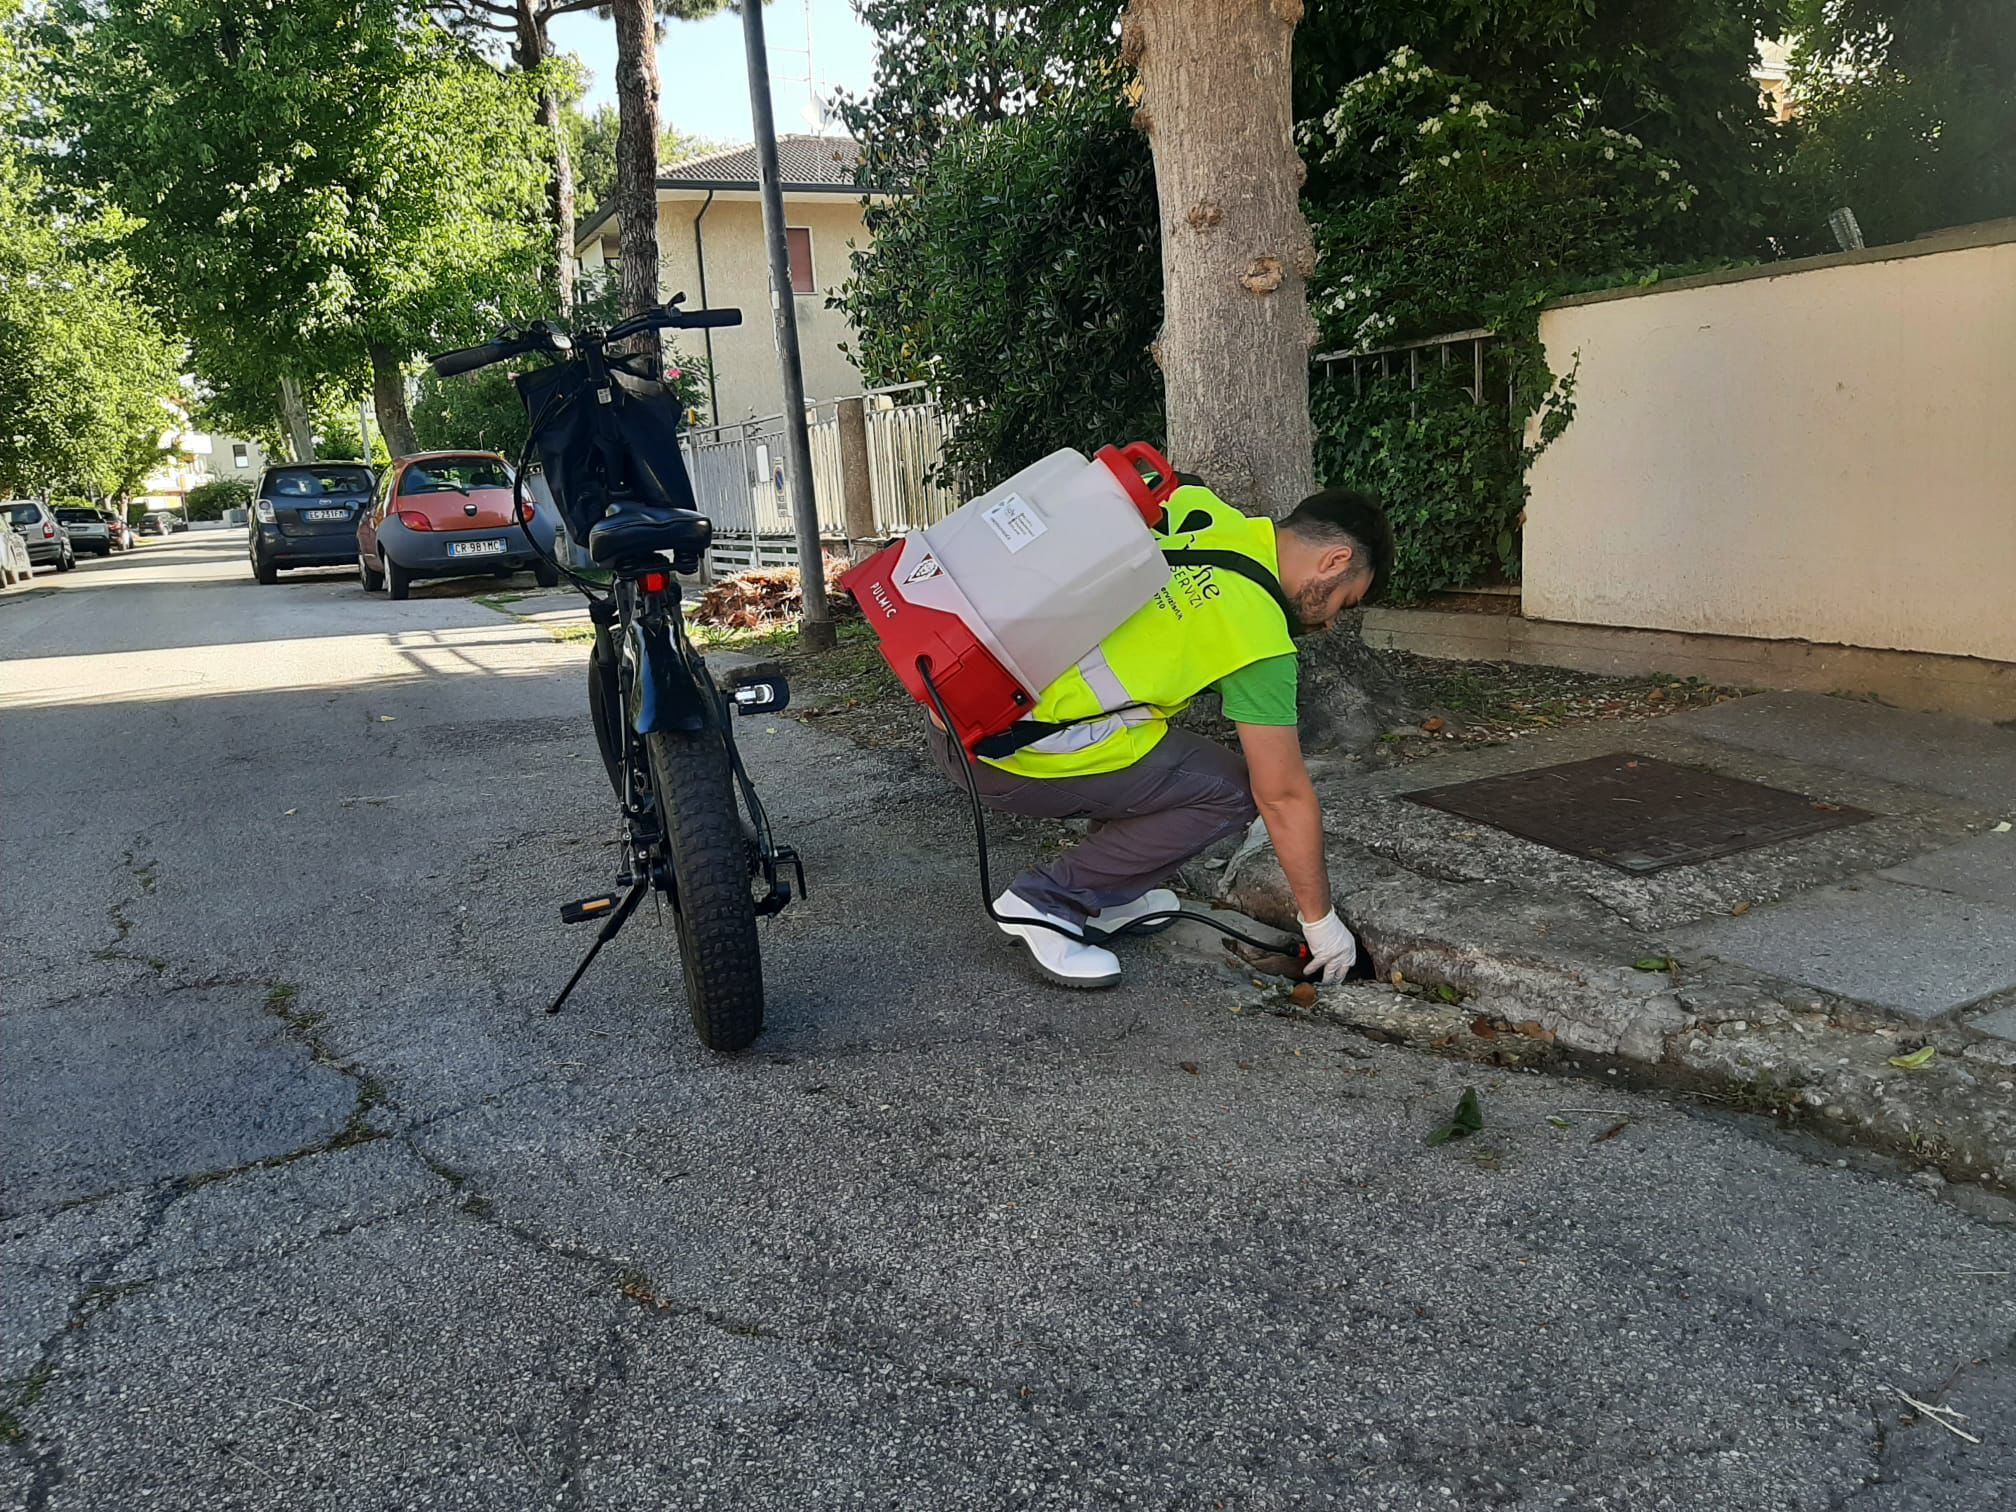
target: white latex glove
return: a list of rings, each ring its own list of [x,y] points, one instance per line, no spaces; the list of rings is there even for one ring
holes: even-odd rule
[[[1317,921],[1300,920],[1311,958],[1304,971],[1305,977],[1315,981],[1340,982],[1357,960],[1357,945],[1352,933],[1334,909]]]

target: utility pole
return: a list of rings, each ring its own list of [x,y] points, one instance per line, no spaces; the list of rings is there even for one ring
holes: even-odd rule
[[[830,649],[835,645],[835,628],[827,602],[803,388],[800,348],[790,271],[761,0],[741,0],[756,152],[758,157],[763,222],[768,251],[774,331],[784,395],[784,425],[802,595],[801,641],[811,651]]]

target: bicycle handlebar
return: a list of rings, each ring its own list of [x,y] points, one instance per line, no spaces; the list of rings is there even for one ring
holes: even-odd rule
[[[592,343],[598,347],[651,330],[714,329],[741,325],[742,311],[730,307],[688,313],[678,308],[682,294],[666,304],[624,320],[606,332],[581,332],[579,343],[571,342],[566,335],[542,325],[523,333],[511,333],[480,345],[444,352],[429,359],[429,365],[438,377],[456,376],[535,351],[565,354],[575,345]]]

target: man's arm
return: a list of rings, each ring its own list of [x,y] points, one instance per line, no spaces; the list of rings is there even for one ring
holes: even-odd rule
[[[1322,920],[1332,909],[1325,859],[1320,805],[1300,750],[1299,733],[1295,725],[1260,725],[1237,723],[1236,728],[1248,768],[1252,793],[1303,920]]]

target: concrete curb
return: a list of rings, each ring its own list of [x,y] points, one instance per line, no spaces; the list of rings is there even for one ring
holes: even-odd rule
[[[1677,961],[1670,969],[1638,970],[1632,963],[1673,957],[1656,933],[1633,929],[1586,898],[1535,893],[1500,884],[1426,879],[1356,852],[1332,853],[1340,911],[1357,932],[1380,982],[1320,990],[1309,1015],[1418,1046],[1507,1064],[1613,1066],[1650,1083],[1685,1087],[1742,1109],[1774,1112],[1832,1137],[1902,1156],[1957,1179],[2016,1194],[2016,1046],[1959,1025],[1898,1025],[1859,1005],[1717,961]],[[1277,861],[1270,852],[1245,861],[1224,902],[1276,927],[1293,927],[1294,909]],[[1935,1051],[1927,1065],[1904,1069],[1891,1060],[1928,1045]]]

